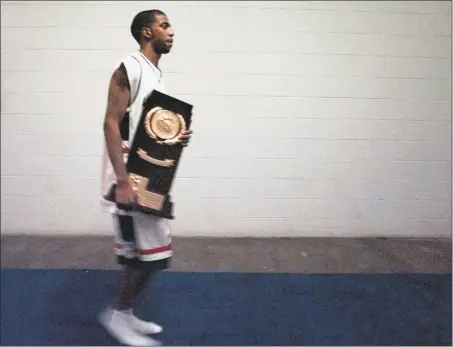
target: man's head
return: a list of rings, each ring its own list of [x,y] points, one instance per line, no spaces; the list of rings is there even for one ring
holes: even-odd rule
[[[146,43],[150,43],[157,54],[165,54],[169,52],[172,46],[174,33],[166,14],[159,10],[147,10],[139,13],[135,16],[130,27],[131,33],[135,40],[141,45]]]

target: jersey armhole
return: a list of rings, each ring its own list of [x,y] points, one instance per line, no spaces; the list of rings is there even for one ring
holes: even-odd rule
[[[123,62],[121,62],[118,68],[120,70],[126,75],[127,79],[127,87],[130,92],[131,92],[131,85],[130,80],[128,74],[128,72]]]
[[[131,56],[127,56],[119,63],[119,67],[122,67],[126,73],[128,79],[129,85],[130,94],[129,107],[131,107],[136,97],[140,87],[141,79],[141,66],[139,61],[135,57]]]

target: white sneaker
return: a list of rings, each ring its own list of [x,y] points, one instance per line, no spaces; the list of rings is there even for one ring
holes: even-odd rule
[[[135,331],[132,326],[130,322],[130,316],[124,313],[108,308],[102,312],[99,316],[99,321],[104,328],[117,340],[121,343],[130,346],[159,346],[162,344],[160,342],[147,336],[142,335]]]
[[[162,332],[163,328],[155,323],[141,320],[132,314],[130,316],[130,320],[131,326],[143,334],[158,334]]]

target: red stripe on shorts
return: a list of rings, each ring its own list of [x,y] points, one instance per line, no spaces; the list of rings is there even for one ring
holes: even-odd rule
[[[148,249],[140,250],[140,254],[144,255],[148,255],[153,254],[160,253],[164,252],[169,251],[171,250],[171,246],[169,244],[168,246],[164,246],[156,248],[150,249]]]
[[[160,253],[168,251],[172,250],[171,249],[171,245],[167,245],[169,246],[165,246],[149,249],[144,249],[139,251],[140,254],[143,255],[148,255]],[[116,246],[117,249],[122,249],[124,245],[118,244]]]

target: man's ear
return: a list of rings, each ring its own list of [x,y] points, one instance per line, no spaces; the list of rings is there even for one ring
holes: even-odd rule
[[[142,30],[142,34],[145,39],[151,39],[152,37],[152,32],[150,28],[144,27]]]

